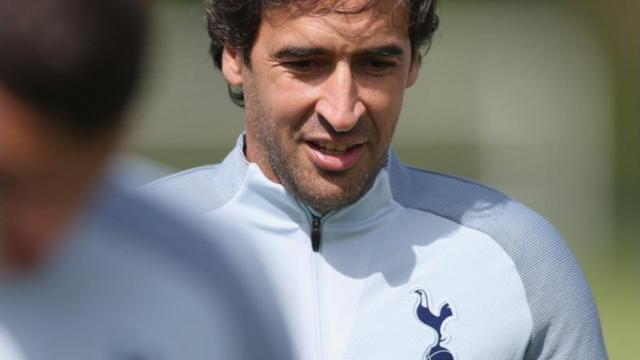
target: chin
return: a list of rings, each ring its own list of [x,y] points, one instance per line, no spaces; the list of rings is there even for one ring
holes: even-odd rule
[[[340,176],[329,180],[322,177],[313,182],[308,182],[298,183],[297,189],[293,192],[296,197],[313,208],[322,212],[342,208],[356,202],[362,197],[370,187],[371,179],[369,184],[364,184],[362,177],[354,176],[348,177]]]

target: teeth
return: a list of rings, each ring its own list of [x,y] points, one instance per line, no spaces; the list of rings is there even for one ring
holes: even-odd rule
[[[350,146],[342,144],[340,145],[328,142],[314,142],[315,145],[319,147],[328,152],[340,153],[348,150],[353,146]]]
[[[319,142],[318,145],[323,148],[327,150],[334,151],[336,150],[336,146],[334,144],[325,142]]]

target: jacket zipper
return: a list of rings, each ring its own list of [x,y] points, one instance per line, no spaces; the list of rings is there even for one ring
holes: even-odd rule
[[[320,248],[321,240],[322,236],[321,231],[321,218],[317,216],[312,214],[312,221],[311,238],[312,248],[314,252],[318,252]]]
[[[322,223],[322,216],[316,215],[313,211],[309,210],[311,217],[311,244],[314,254],[311,254],[312,279],[313,303],[315,318],[314,324],[315,328],[314,340],[315,344],[315,352],[312,358],[319,360],[323,360],[322,337],[322,326],[321,307],[319,293],[319,276],[317,260],[317,255],[314,253],[318,253],[320,248],[322,237],[321,229]]]

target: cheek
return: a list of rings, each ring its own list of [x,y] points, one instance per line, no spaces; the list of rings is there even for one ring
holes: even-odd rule
[[[368,114],[371,118],[374,126],[379,133],[381,140],[389,138],[393,135],[393,131],[398,120],[402,104],[403,92],[396,89],[367,89],[363,94],[362,98],[367,110]]]
[[[306,121],[313,112],[315,101],[314,89],[307,86],[300,86],[294,83],[290,86],[278,86],[281,84],[274,84],[268,88],[260,92],[260,99],[262,104],[263,112],[260,117],[270,122],[272,126],[281,131],[296,131],[303,127]]]
[[[399,113],[402,104],[405,87],[404,88],[406,77],[395,74],[367,81],[361,81],[358,91],[359,96],[368,108],[373,109],[378,112],[384,112],[385,114],[396,115]]]
[[[265,76],[255,77],[256,85],[264,98],[271,96],[274,103],[278,103],[282,106],[287,106],[298,111],[301,109],[311,107],[319,98],[323,96],[323,76],[313,76],[309,78],[302,77],[298,77],[288,72],[277,69],[270,69],[265,71]]]

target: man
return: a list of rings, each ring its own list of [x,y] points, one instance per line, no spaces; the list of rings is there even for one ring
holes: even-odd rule
[[[117,166],[107,165],[124,127],[124,111],[136,85],[143,52],[148,4],[143,0],[0,0],[0,175],[0,356],[3,360],[28,359],[214,359],[287,358],[287,350],[274,342],[280,334],[277,319],[267,293],[253,294],[241,278],[233,257],[246,250],[203,237],[198,230],[177,218],[170,209],[161,208],[124,189]]]
[[[150,189],[191,204],[213,222],[234,224],[236,237],[253,244],[268,266],[271,281],[285,312],[299,359],[606,359],[600,328],[590,289],[572,255],[554,229],[540,216],[501,193],[469,181],[406,167],[388,150],[402,105],[403,92],[417,80],[421,59],[420,49],[426,47],[438,25],[435,0],[243,1],[210,0],[207,9],[212,56],[230,86],[231,100],[244,107],[245,132],[235,148],[221,164],[189,170],[149,185]]]

